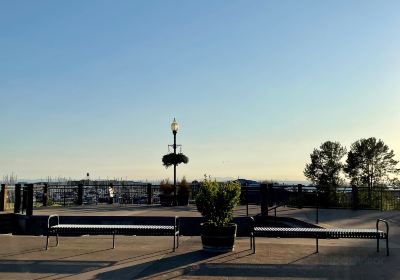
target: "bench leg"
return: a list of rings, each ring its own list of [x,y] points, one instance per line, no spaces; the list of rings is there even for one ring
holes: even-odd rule
[[[250,248],[251,250],[253,246],[252,243],[252,236],[250,233],[250,239],[249,237],[250,241]]]
[[[177,244],[176,248],[180,247],[179,246],[179,232],[177,235]]]
[[[47,234],[46,246],[46,250],[48,250],[49,236],[50,232],[49,234],[49,230]]]
[[[175,252],[176,242],[176,232],[173,237],[173,252]]]
[[[316,239],[316,253],[319,253],[319,240],[317,236]]]
[[[256,250],[255,240],[255,236],[253,234],[252,238],[252,242],[253,246],[252,244],[253,250],[253,254],[255,254]]]
[[[386,242],[386,246],[387,256],[389,256],[389,246],[388,241],[388,237],[387,235]]]
[[[48,250],[49,244],[49,240],[51,233],[52,232],[48,231],[46,241],[46,250]],[[56,247],[58,247],[59,243],[59,235],[57,231],[55,232],[56,240]]]
[[[380,242],[379,233],[377,236],[377,252],[379,252],[379,240]]]
[[[115,249],[115,233],[113,233],[113,249]]]

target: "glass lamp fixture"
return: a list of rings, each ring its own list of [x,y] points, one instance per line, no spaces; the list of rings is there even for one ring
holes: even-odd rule
[[[177,133],[179,128],[179,126],[175,119],[175,117],[173,121],[171,124],[171,129],[173,133]]]

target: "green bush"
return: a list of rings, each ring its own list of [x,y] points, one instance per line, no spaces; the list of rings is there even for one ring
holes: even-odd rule
[[[237,182],[218,183],[214,180],[208,179],[206,177],[200,186],[195,199],[196,203],[197,209],[206,219],[207,224],[214,226],[224,226],[231,222],[233,218],[233,211],[236,205],[239,203],[241,188],[240,184]]]
[[[191,189],[189,184],[184,176],[180,183],[178,184],[179,188],[178,191],[178,195],[180,195],[185,196],[190,195]]]
[[[170,195],[173,191],[174,190],[173,186],[169,183],[169,179],[165,179],[165,180],[163,179],[160,183],[160,188],[161,194],[166,195]]]

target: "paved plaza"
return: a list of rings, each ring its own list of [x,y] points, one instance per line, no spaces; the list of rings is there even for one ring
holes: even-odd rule
[[[171,247],[171,237],[150,237],[116,236],[116,248],[112,249],[112,236],[60,237],[60,246],[45,250],[45,236],[22,236],[0,235],[0,279],[205,279],[209,280],[214,279],[400,279],[400,211],[390,211],[386,212],[367,210],[354,211],[350,210],[322,209],[319,213],[320,224],[326,227],[341,227],[374,228],[377,217],[387,219],[390,225],[390,257],[386,256],[383,241],[380,253],[376,253],[376,240],[343,239],[335,240],[320,240],[320,252],[315,254],[315,239],[285,239],[257,238],[257,253],[252,255],[248,238],[238,238],[234,252],[222,254],[205,253],[201,249],[201,241],[199,236],[182,236],[179,248],[173,253]],[[99,207],[53,208],[35,210],[34,215],[45,215],[57,213],[61,215],[90,215],[199,216],[195,207],[185,207],[169,208],[153,206],[141,206],[121,207],[112,205]],[[315,222],[315,209],[307,209],[279,208],[278,216],[294,217],[310,222]],[[236,216],[246,215],[246,209],[240,206],[236,211]],[[249,213],[254,214],[259,210],[257,206],[250,206]],[[51,245],[56,241],[51,238]]]

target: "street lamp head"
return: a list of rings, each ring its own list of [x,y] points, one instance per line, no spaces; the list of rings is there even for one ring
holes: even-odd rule
[[[173,121],[171,124],[171,129],[173,133],[177,133],[179,128],[179,126],[175,119],[175,117]]]

